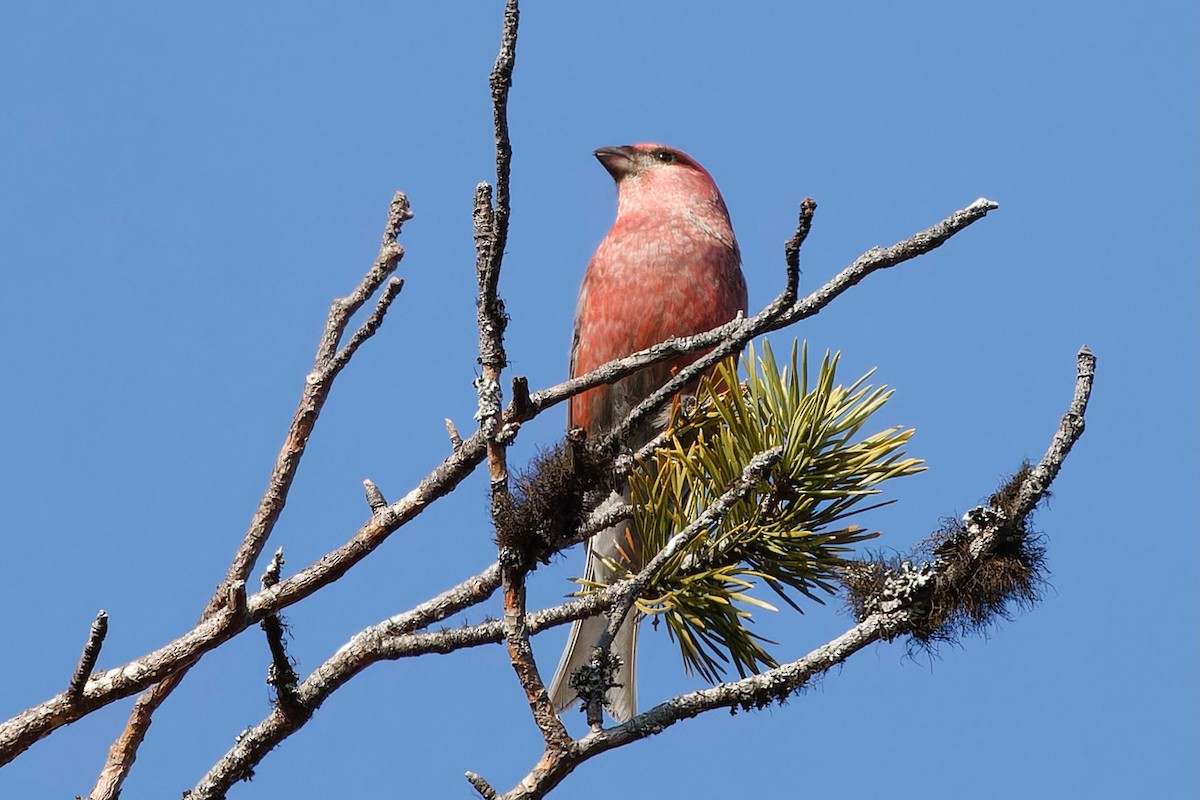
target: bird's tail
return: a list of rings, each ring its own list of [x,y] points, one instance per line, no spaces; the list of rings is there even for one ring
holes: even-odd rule
[[[577,699],[577,693],[569,684],[570,676],[590,660],[596,643],[608,624],[607,615],[598,615],[573,622],[568,641],[549,689],[550,698],[556,710],[563,711]],[[639,614],[633,608],[619,628],[610,652],[621,661],[614,678],[616,685],[607,692],[609,713],[618,721],[624,722],[636,715],[636,650]],[[611,567],[613,563],[634,566],[640,561],[636,537],[630,534],[628,522],[598,533],[589,540],[587,550],[586,579],[608,585],[621,576]],[[615,492],[609,502],[622,502],[623,498]]]
[[[577,700],[577,693],[569,685],[570,676],[589,661],[596,642],[607,626],[607,617],[600,615],[576,621],[572,626],[569,640],[549,689],[550,698],[556,710],[561,712]],[[622,661],[615,675],[616,684],[607,694],[609,713],[620,722],[626,722],[636,714],[635,659],[638,627],[632,611],[619,630],[612,644],[611,653]]]

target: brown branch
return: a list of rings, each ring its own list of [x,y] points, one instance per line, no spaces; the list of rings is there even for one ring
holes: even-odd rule
[[[288,715],[305,715],[305,710],[297,695],[297,684],[299,679],[291,659],[287,653],[285,640],[286,626],[280,614],[272,613],[264,617],[260,625],[266,637],[271,658],[267,683],[275,689],[276,703],[281,712]],[[261,578],[263,588],[268,589],[279,583],[283,562],[283,548],[278,548]]]
[[[115,800],[119,797],[123,783],[133,766],[140,746],[151,724],[153,714],[182,680],[187,671],[181,670],[169,675],[151,691],[144,693],[135,701],[125,728],[111,746],[105,763],[89,796],[89,800]],[[50,706],[53,701],[42,706]],[[55,714],[62,713],[55,709]],[[25,747],[32,743],[33,738]]]
[[[575,535],[565,540],[562,544],[562,550],[589,539],[596,534],[632,518],[634,509],[632,505],[624,503],[609,504],[606,497],[600,504],[583,522]]]
[[[498,295],[498,283],[508,231],[512,149],[508,131],[507,104],[515,62],[519,17],[518,0],[507,0],[501,44],[490,80],[496,145],[496,206],[490,206],[490,187],[481,183],[476,192],[474,216],[477,253],[479,356],[482,373],[478,383],[480,397],[478,414],[486,444],[490,483],[491,513],[495,528],[503,590],[503,624],[510,661],[524,691],[534,719],[547,742],[566,742],[569,738],[549,699],[537,668],[529,638],[526,615],[526,578],[532,566],[529,546],[521,540],[530,534],[514,526],[506,454],[518,422],[505,427],[500,385],[502,369],[508,365],[502,339],[507,319],[503,302]],[[516,399],[518,412],[529,405],[526,387]]]
[[[378,655],[379,659],[390,660],[416,657],[428,654],[446,654],[473,647],[499,643],[504,640],[503,621],[492,620],[487,622],[436,631],[420,631],[385,639],[380,644]],[[527,617],[528,632],[533,634],[583,618],[606,612],[624,587],[623,583],[616,583],[606,589],[559,605],[529,613]]]
[[[841,294],[875,272],[901,264],[938,248],[953,236],[999,207],[998,203],[985,198],[979,198],[968,206],[929,228],[886,248],[873,248],[862,255],[826,284],[802,300],[792,309],[781,316],[769,329],[776,330],[815,315]]]
[[[362,344],[376,333],[382,324],[388,310],[402,289],[405,282],[400,278],[393,276],[388,280],[383,291],[377,301],[376,307],[371,314],[355,332],[348,343],[337,353],[330,363],[330,369],[335,373],[343,368]]]
[[[810,196],[801,201],[796,231],[785,243],[786,280],[785,289],[780,298],[782,304],[790,305],[795,302],[798,293],[800,273],[799,257],[801,248],[811,229],[812,222],[817,206],[816,202]]]
[[[459,449],[464,443],[452,419],[446,418],[444,422],[453,451]]]
[[[70,681],[67,692],[68,696],[77,699],[82,695],[87,679],[91,676],[100,654],[104,639],[107,633],[108,618],[106,612],[100,610],[90,628],[89,636],[86,642],[76,669]]]
[[[1063,462],[1073,446],[1083,433],[1085,426],[1085,414],[1093,384],[1096,366],[1096,356],[1084,344],[1077,354],[1077,380],[1072,403],[1064,416],[1047,452],[1022,486],[1015,510],[1016,515],[1023,518],[1038,504],[1057,475]]]
[[[359,632],[351,640],[311,673],[297,688],[295,694],[307,714],[289,716],[276,709],[257,725],[240,735],[237,742],[197,785],[189,796],[193,800],[221,796],[237,781],[250,773],[266,754],[303,726],[312,713],[355,675],[375,663],[436,653],[447,653],[470,647],[499,643],[505,640],[504,622],[496,621],[433,632],[423,629],[463,609],[485,601],[501,583],[500,568],[497,562],[481,573],[414,609]],[[601,612],[611,606],[625,584],[616,584],[606,590],[527,615],[528,631],[534,633]],[[588,527],[610,525],[617,516],[629,514],[629,506],[623,506],[589,520]]]
[[[745,679],[678,696],[653,708],[614,728],[592,730],[584,737],[561,749],[546,749],[535,768],[528,773],[521,782],[506,794],[497,796],[507,800],[531,800],[544,797],[583,762],[598,755],[656,734],[679,722],[716,709],[760,707],[781,700],[807,683],[811,678],[828,670],[864,647],[882,638],[884,622],[872,618],[798,660]]]
[[[507,240],[510,209],[510,183],[512,151],[508,128],[507,113],[508,95],[512,85],[512,77],[515,64],[519,17],[518,0],[507,0],[505,7],[501,44],[489,83],[492,97],[496,156],[496,202],[491,259],[493,266],[493,280],[497,279]]]
[[[468,770],[465,774],[466,779],[484,800],[494,800],[499,797],[498,793],[487,781],[477,774]]]
[[[337,348],[353,315],[378,289],[395,270],[405,252],[396,240],[403,222],[413,217],[407,197],[398,191],[391,202],[379,252],[374,264],[351,294],[332,303],[311,372],[307,377],[299,404],[261,501],[243,541],[230,566],[225,583],[247,579],[279,517],[313,429],[337,375],[361,340],[368,338],[378,325],[368,328],[370,321],[359,331],[343,353],[339,354]],[[391,301],[400,288],[388,288],[374,314],[381,319]]]
[[[372,512],[379,512],[386,508],[388,504],[381,491],[375,483],[369,479],[364,479],[363,482],[365,498]]]
[[[244,614],[234,613],[225,605],[177,639],[129,663],[94,676],[86,683],[82,697],[73,702],[65,692],[28,709],[0,725],[0,765],[7,763],[44,736],[102,706],[145,689],[163,680],[165,686],[138,700],[126,732],[110,752],[110,764],[116,769],[121,757],[133,754],[145,731],[150,716],[182,676],[180,671],[269,613],[280,611],[341,577],[393,533],[424,510],[431,503],[450,492],[483,460],[482,440],[474,437],[449,456],[405,496],[370,518],[347,543],[268,590],[264,590],[246,599]],[[130,762],[120,761],[122,771],[127,771]]]
[[[784,699],[812,679],[874,641],[894,638],[913,629],[913,604],[920,602],[918,593],[909,593],[868,617],[846,633],[801,659],[746,679],[679,696],[614,729],[595,730],[582,740],[550,742],[539,764],[522,785],[504,797],[542,797],[584,760],[656,733],[680,721],[719,708],[758,708]],[[447,652],[506,639],[505,622],[492,622],[437,632],[411,633],[417,629],[486,598],[500,582],[500,569],[497,563],[487,571],[413,611],[362,632],[310,676],[298,691],[312,711],[357,673],[376,661]],[[218,797],[288,735],[303,725],[275,712],[240,738],[238,743],[193,791],[192,798]],[[609,609],[625,608],[667,553],[662,553],[637,576],[586,598],[527,615],[529,634]],[[1094,373],[1095,360],[1085,348],[1080,354],[1075,396],[1046,457],[1025,481],[1022,490],[1039,482],[1034,476],[1039,469],[1057,475],[1064,458],[1083,431],[1081,414],[1085,412]],[[752,482],[777,454],[769,450],[749,466],[740,483]],[[628,514],[630,509],[624,507],[593,515],[586,528],[607,526],[612,522],[607,513]],[[486,797],[497,794],[483,778],[468,772],[470,783]],[[997,529],[978,526],[971,533],[979,543],[996,539]],[[735,486],[721,498],[731,504],[740,496],[740,486]],[[986,558],[988,546],[971,547],[973,559]],[[690,535],[686,529],[671,540],[683,544]],[[430,608],[438,608],[437,614],[419,615]],[[706,513],[716,515],[723,511],[715,506]],[[996,524],[1008,524],[1002,517],[992,517]],[[958,579],[967,579],[965,570]]]

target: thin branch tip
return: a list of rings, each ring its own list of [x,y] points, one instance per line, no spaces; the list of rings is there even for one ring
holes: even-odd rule
[[[407,195],[402,191],[396,191],[391,202],[390,215],[401,222],[410,220],[414,217],[414,213]]]
[[[227,607],[231,613],[232,620],[238,620],[245,616],[247,612],[247,601],[246,582],[243,580],[236,580],[228,585],[226,597]]]
[[[499,797],[498,792],[481,776],[471,771],[468,771],[464,774],[466,779],[484,800],[494,800]]]
[[[103,610],[99,610],[89,630],[89,635],[74,673],[69,683],[68,694],[73,700],[78,700],[82,695],[88,679],[95,669],[108,628],[108,614]]]
[[[267,566],[260,578],[260,581],[263,589],[268,589],[279,582],[284,561],[284,550],[280,546],[274,553]]]
[[[386,508],[388,504],[381,491],[375,483],[369,479],[364,479],[363,484],[366,500],[372,512],[377,513]]]
[[[444,421],[452,448],[452,450],[457,451],[463,446],[463,440],[454,422],[450,418],[446,418]]]

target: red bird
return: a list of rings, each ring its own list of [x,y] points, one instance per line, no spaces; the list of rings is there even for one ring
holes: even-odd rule
[[[747,291],[740,265],[740,253],[723,198],[708,172],[689,156],[673,148],[650,143],[597,149],[594,155],[617,182],[618,202],[616,222],[599,246],[586,271],[579,295],[570,361],[570,376],[582,375],[606,363],[674,337],[688,336],[725,324],[747,308]],[[697,353],[649,367],[609,385],[599,386],[572,398],[568,412],[568,428],[582,426],[593,440],[619,424],[630,410],[668,380],[673,371],[697,359]],[[637,570],[642,557],[637,534],[624,524],[598,533],[587,544],[586,579],[608,584],[618,577],[599,555]],[[598,616],[576,622],[550,688],[550,698],[560,712],[576,699],[576,692],[568,686],[569,676],[590,659],[592,649],[607,623],[606,617]],[[638,619],[632,612],[618,633],[611,650],[622,662],[607,698],[611,715],[622,722],[636,714],[635,657]],[[652,437],[653,430],[641,430],[624,443],[632,449]]]

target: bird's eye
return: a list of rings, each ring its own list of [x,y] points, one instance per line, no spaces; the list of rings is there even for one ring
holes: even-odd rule
[[[676,153],[666,150],[659,150],[654,153],[654,157],[661,163],[675,163],[678,159]]]

